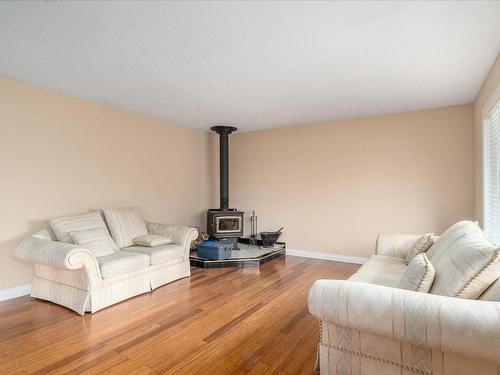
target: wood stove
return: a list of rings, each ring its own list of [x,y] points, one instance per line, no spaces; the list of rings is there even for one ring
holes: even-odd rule
[[[215,126],[210,128],[219,135],[220,182],[220,209],[209,209],[207,213],[207,231],[211,238],[233,243],[236,250],[237,248],[238,239],[243,236],[244,224],[244,212],[229,207],[229,181],[228,136],[238,128],[227,126]]]

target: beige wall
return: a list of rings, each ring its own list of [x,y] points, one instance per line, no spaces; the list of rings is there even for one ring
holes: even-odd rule
[[[473,182],[473,148],[472,105],[460,106],[342,121],[332,123],[284,128],[238,134],[230,138],[230,205],[247,211],[247,229],[249,212],[255,208],[259,219],[259,230],[273,230],[285,225],[286,231],[283,237],[291,249],[323,252],[364,257],[373,254],[376,235],[381,232],[406,232],[415,233],[431,231],[438,233],[457,220],[474,217]]]
[[[374,242],[378,232],[408,232],[441,231],[455,220],[474,217],[474,156],[472,104],[424,111],[388,115],[322,124],[268,130],[232,135],[230,143],[230,205],[247,211],[247,226],[251,210],[255,209],[259,217],[259,230],[276,229],[283,225],[287,228],[283,237],[292,249],[366,257],[373,253]],[[22,236],[46,226],[46,218],[87,211],[105,206],[140,205],[147,219],[166,222],[204,225],[206,207],[218,206],[217,173],[217,137],[90,101],[83,100],[0,76],[0,196],[2,200],[0,222],[0,290],[30,283],[31,266],[20,263],[11,256],[11,250]],[[475,113],[500,75],[498,60],[474,105]],[[480,123],[474,117],[475,131]]]
[[[474,127],[475,149],[475,214],[477,219],[482,223],[483,219],[483,190],[482,177],[483,179],[482,166],[483,149],[482,144],[482,120],[484,107],[500,84],[500,53],[485,80],[473,104],[473,119]]]
[[[30,283],[32,265],[20,263],[11,256],[11,250],[22,236],[46,226],[46,219],[54,216],[78,213],[107,206],[139,205],[147,219],[171,223],[200,224],[204,222],[204,210],[211,205],[212,192],[210,136],[205,133],[166,123],[152,118],[131,113],[111,107],[65,95],[3,77],[0,77],[0,268],[0,290]]]

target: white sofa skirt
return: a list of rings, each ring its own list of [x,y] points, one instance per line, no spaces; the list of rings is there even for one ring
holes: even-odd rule
[[[166,262],[134,273],[103,280],[100,287],[89,291],[81,288],[87,285],[84,272],[79,272],[55,269],[51,267],[42,265],[36,265],[36,275],[33,280],[31,296],[37,298],[50,301],[66,307],[82,315],[86,312],[95,312],[116,303],[153,290],[178,279],[190,276],[190,260],[178,259],[170,262]],[[47,278],[42,277],[47,274]]]

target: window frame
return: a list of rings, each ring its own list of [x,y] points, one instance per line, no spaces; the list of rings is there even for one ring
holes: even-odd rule
[[[482,164],[481,168],[482,176],[482,205],[483,229],[487,234],[491,234],[488,217],[488,203],[489,199],[487,194],[489,190],[488,169],[489,151],[488,142],[489,140],[488,135],[489,131],[488,126],[488,117],[492,110],[494,110],[498,106],[500,112],[500,84],[499,84],[483,108],[481,120],[482,140]],[[499,140],[499,148],[500,146],[500,138]],[[500,156],[498,161],[500,164]]]

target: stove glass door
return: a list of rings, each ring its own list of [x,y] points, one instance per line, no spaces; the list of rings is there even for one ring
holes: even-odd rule
[[[237,233],[241,231],[241,217],[237,216],[218,216],[220,217],[216,217],[216,233]]]

